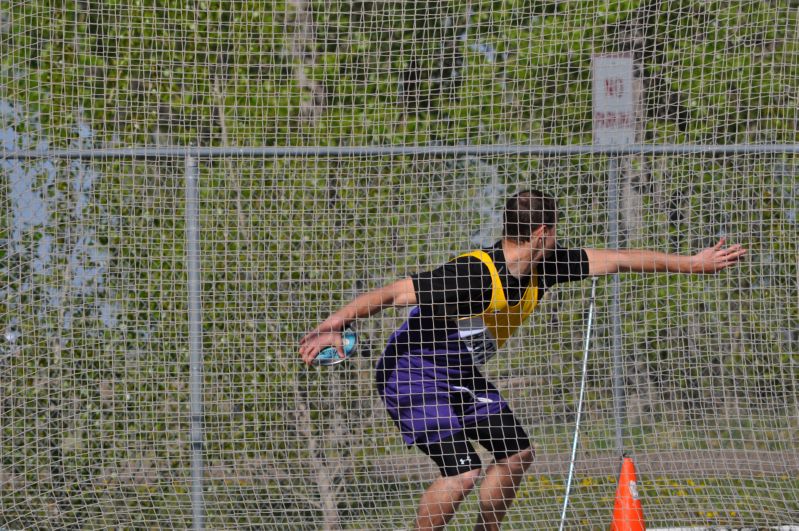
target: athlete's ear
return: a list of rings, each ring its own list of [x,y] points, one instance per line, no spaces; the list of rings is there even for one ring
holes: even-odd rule
[[[547,229],[547,225],[543,224],[541,225],[540,225],[533,231],[531,235],[531,239],[543,237],[544,236]]]

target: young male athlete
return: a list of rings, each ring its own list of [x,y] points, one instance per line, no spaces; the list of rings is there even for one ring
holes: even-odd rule
[[[479,488],[480,515],[475,529],[497,529],[512,501],[525,472],[535,456],[527,434],[495,386],[483,377],[479,369],[532,313],[545,290],[558,283],[624,271],[643,272],[714,273],[736,263],[746,251],[739,244],[724,248],[724,240],[694,255],[686,256],[643,250],[566,249],[556,245],[556,201],[536,190],[520,192],[506,201],[503,238],[491,248],[465,253],[433,271],[420,273],[359,296],[326,319],[300,340],[300,356],[309,365],[323,347],[335,344],[343,357],[340,332],[354,320],[375,314],[388,307],[414,305],[406,322],[392,335],[376,369],[377,389],[407,445],[415,445],[438,465],[442,476],[432,483],[420,498],[415,529],[443,529],[467,494],[476,486],[483,466],[470,441],[477,441],[493,455],[493,461],[486,469]]]

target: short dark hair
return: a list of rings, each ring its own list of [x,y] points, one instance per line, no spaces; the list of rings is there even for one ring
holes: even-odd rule
[[[503,238],[511,239],[519,242],[528,241],[536,229],[542,225],[553,227],[557,221],[557,207],[555,199],[544,194],[537,190],[525,190],[519,192],[507,200],[504,216]]]

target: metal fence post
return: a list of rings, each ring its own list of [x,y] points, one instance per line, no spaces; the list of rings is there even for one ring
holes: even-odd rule
[[[198,179],[199,175],[197,159],[191,155],[187,155],[185,161],[186,214],[187,264],[188,273],[190,384],[192,475],[191,499],[194,530],[204,530],[203,465],[203,388],[202,316],[199,242],[199,206]]]
[[[624,435],[625,411],[625,397],[623,375],[623,358],[621,350],[620,278],[618,272],[611,277],[611,298],[610,303],[613,397],[615,425],[615,436],[616,448],[621,456],[624,452],[623,439]],[[609,249],[618,249],[620,245],[620,227],[619,223],[620,211],[620,182],[621,178],[620,157],[611,154],[608,161],[609,167],[609,186],[608,190],[609,212]]]

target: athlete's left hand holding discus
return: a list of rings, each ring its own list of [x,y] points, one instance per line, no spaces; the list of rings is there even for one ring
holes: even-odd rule
[[[341,333],[353,321],[375,314],[390,306],[407,306],[416,304],[416,296],[411,278],[404,278],[388,285],[360,295],[342,308],[334,313],[301,339],[299,352],[302,360],[307,366],[312,366],[314,360],[321,350],[329,346],[334,346],[339,353],[340,358],[345,358]]]

